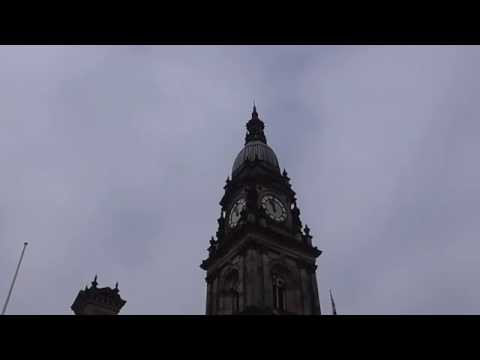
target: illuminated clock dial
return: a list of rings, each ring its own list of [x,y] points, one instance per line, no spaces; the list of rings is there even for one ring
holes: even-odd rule
[[[286,220],[287,216],[287,212],[285,207],[281,201],[275,197],[271,195],[266,195],[261,199],[261,204],[267,215],[274,220],[278,222],[282,222]]]

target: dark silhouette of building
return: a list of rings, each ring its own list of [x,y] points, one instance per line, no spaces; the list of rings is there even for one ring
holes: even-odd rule
[[[300,211],[286,171],[281,172],[277,158],[273,150],[268,146],[264,131],[264,123],[259,118],[254,105],[252,117],[248,122],[245,145],[234,161],[231,181],[228,177],[224,188],[225,192],[220,202],[221,210],[216,238],[211,238],[208,258],[202,262],[201,266],[207,273],[207,315],[234,314],[302,314],[309,315],[321,313],[316,278],[316,258],[322,253],[312,243],[309,226],[303,227],[300,217]]]
[[[84,290],[80,290],[71,308],[76,315],[116,315],[120,312],[121,308],[125,305],[126,301],[122,299],[119,294],[118,282],[113,290],[110,287],[98,288],[97,277],[96,275],[89,289],[87,286]]]

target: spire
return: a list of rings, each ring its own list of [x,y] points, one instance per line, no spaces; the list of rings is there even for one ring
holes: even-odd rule
[[[334,300],[333,301],[333,297],[331,289],[330,290],[330,297],[332,309],[332,315],[337,315],[337,313]]]
[[[264,132],[264,123],[259,119],[255,103],[254,102],[253,108],[252,115],[251,119],[247,123],[247,132],[246,139],[245,143],[256,141],[260,141],[266,144],[267,143],[266,138]]]

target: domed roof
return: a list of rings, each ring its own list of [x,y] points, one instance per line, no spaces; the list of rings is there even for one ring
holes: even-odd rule
[[[276,156],[273,150],[267,145],[267,141],[264,132],[264,124],[258,116],[255,104],[254,105],[251,119],[246,123],[247,131],[245,139],[245,145],[244,147],[237,156],[234,162],[232,170],[232,177],[243,166],[246,161],[253,161],[256,159],[262,162],[274,171],[280,172],[279,164]]]
[[[247,143],[237,156],[234,162],[232,170],[232,175],[247,161],[254,161],[256,157],[258,160],[263,161],[273,169],[280,172],[278,160],[273,150],[265,143],[261,141],[252,141]]]

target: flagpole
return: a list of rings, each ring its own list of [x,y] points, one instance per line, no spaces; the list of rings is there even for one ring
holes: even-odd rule
[[[7,298],[3,307],[1,315],[4,315],[6,311],[8,305],[13,289],[19,270],[21,263],[22,262],[26,247],[28,244],[29,243],[25,242],[15,273],[13,279],[8,293]]]

